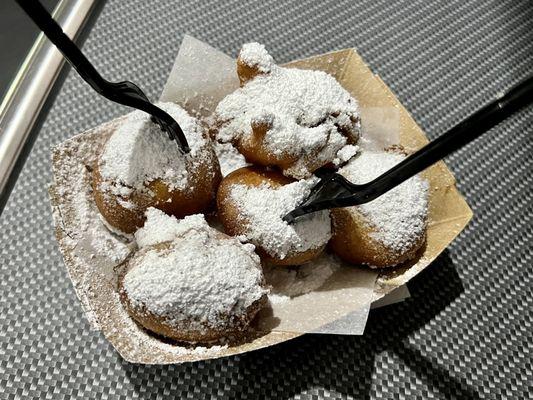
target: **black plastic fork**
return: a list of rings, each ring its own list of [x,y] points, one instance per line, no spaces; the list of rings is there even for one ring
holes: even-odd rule
[[[63,55],[66,59],[84,80],[97,92],[104,97],[114,102],[144,111],[152,116],[152,121],[168,134],[169,138],[176,141],[182,151],[187,154],[190,150],[185,135],[176,121],[167,113],[150,102],[148,98],[139,87],[130,81],[114,82],[108,81],[101,76],[72,40],[67,36],[40,2],[36,0],[15,0],[19,5]]]
[[[514,87],[501,97],[479,110],[435,140],[425,146],[385,173],[368,183],[364,184],[354,184],[350,182],[341,175],[325,168],[314,173],[321,179],[313,188],[307,199],[294,210],[284,216],[284,220],[291,223],[298,217],[313,212],[325,209],[358,205],[372,201],[455,151],[469,143],[523,107],[533,102],[533,75]]]

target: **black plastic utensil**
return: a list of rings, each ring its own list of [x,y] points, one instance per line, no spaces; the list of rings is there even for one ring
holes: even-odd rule
[[[425,146],[385,173],[368,183],[356,185],[350,182],[339,174],[325,169],[320,170],[315,173],[320,179],[304,202],[294,210],[284,216],[284,220],[291,223],[298,217],[313,212],[331,208],[352,206],[370,202],[420,172],[472,141],[496,125],[521,108],[533,102],[533,75],[514,87],[501,97],[479,110],[435,140]]]
[[[65,33],[39,1],[35,0],[15,0],[19,5],[63,55],[66,59],[84,80],[99,94],[114,102],[141,110],[151,115],[153,122],[160,126],[162,130],[166,132],[171,140],[175,140],[184,153],[188,153],[190,150],[184,134],[177,122],[167,113],[150,102],[148,98],[138,86],[129,81],[115,82],[107,81],[101,76],[76,45]]]

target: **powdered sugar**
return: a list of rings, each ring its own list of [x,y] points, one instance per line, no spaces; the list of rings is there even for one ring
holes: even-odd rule
[[[319,289],[336,270],[340,267],[341,263],[335,256],[324,253],[317,258],[301,266],[287,267],[274,266],[268,265],[264,267],[264,273],[267,284],[271,285],[272,289],[269,295],[270,300],[278,303],[282,301],[283,297],[288,298],[302,295],[310,292]]]
[[[71,218],[75,223],[75,228],[64,238],[72,247],[82,247],[91,254],[91,257],[102,257],[118,263],[126,258],[132,250],[129,238],[122,235],[118,235],[116,231],[108,229],[94,203],[91,185],[91,174],[89,167],[96,163],[96,156],[88,149],[99,145],[103,140],[101,136],[93,135],[93,141],[83,142],[76,137],[64,142],[61,149],[56,148],[57,157],[62,157],[63,169],[56,172],[56,191],[63,199],[61,210],[62,218]],[[62,155],[76,153],[82,155],[79,157],[66,157]]]
[[[174,240],[178,236],[186,234],[190,230],[206,230],[210,229],[202,214],[198,214],[187,216],[183,219],[178,221],[176,217],[167,215],[162,211],[151,206],[145,213],[146,217],[146,221],[143,227],[136,231],[135,236],[139,248],[141,248],[156,244]]]
[[[270,255],[282,259],[294,253],[304,252],[311,249],[316,249],[325,245],[331,236],[331,226],[328,210],[310,214],[298,219],[294,224],[289,224],[282,220],[283,216],[292,210],[308,196],[317,179],[309,179],[296,182],[277,188],[264,184],[258,187],[250,187],[240,184],[236,184],[231,187],[230,198],[237,206],[245,219],[247,220],[245,236],[249,241],[262,248]]]
[[[97,150],[107,139],[109,131],[116,128],[120,121],[114,121],[84,134],[73,137],[54,148],[53,159],[54,182],[50,189],[56,233],[64,258],[78,295],[92,328],[99,329],[99,323],[93,302],[94,292],[98,290],[110,280],[115,278],[113,268],[133,251],[133,244],[108,230],[102,220],[94,202],[91,186],[91,169],[97,161]]]
[[[215,142],[214,149],[219,161],[221,172],[223,177],[236,170],[243,167],[250,165],[251,164],[247,163],[243,155],[239,153],[237,149],[230,143],[223,143]]]
[[[372,234],[373,238],[394,250],[400,252],[411,247],[412,243],[422,235],[426,227],[426,220],[428,209],[428,182],[420,177],[415,176],[371,202],[356,207],[368,220],[375,230]],[[340,173],[352,182],[358,184],[369,182],[402,161],[406,157],[396,153],[374,152],[362,152],[348,164],[340,170]]]
[[[347,145],[337,152],[337,157],[333,160],[333,164],[336,166],[340,166],[346,163],[347,162],[356,155],[359,149],[359,147],[355,145]]]
[[[108,337],[122,336],[122,344],[132,340],[135,344],[124,357],[129,360],[149,360],[152,356],[167,357],[171,355],[188,361],[220,356],[229,346],[193,347],[184,347],[164,342],[143,330],[134,322],[121,304],[116,288],[116,274],[114,267],[132,252],[135,242],[130,243],[120,238],[123,234],[109,227],[96,208],[91,190],[91,174],[90,167],[96,163],[98,156],[98,148],[106,141],[110,132],[114,131],[120,122],[116,121],[66,141],[54,149],[54,182],[50,190],[52,198],[54,221],[58,231],[58,240],[74,285],[92,329],[102,329]],[[248,250],[251,245],[245,245]]]
[[[207,327],[218,327],[229,322],[227,316],[242,313],[254,302],[260,299],[268,291],[262,286],[263,279],[259,258],[248,246],[244,246],[236,239],[228,237],[208,226],[202,215],[191,216],[180,221],[167,217],[169,221],[160,225],[165,216],[157,210],[152,210],[147,213],[147,227],[140,237],[142,244],[147,244],[146,236],[152,235],[151,241],[166,240],[174,235],[174,239],[159,246],[143,247],[129,262],[130,269],[124,279],[124,288],[134,306],[144,306],[152,313],[163,317],[171,324],[203,331]]]
[[[244,44],[239,54],[239,59],[247,65],[256,68],[260,71],[265,73],[270,72],[273,66],[275,66],[274,61],[271,55],[267,51],[264,45],[254,42],[252,43]]]
[[[132,249],[130,245],[109,231],[103,223],[95,223],[90,229],[87,236],[90,240],[90,243],[95,255],[103,256],[108,258],[117,264],[125,259],[131,253]]]
[[[211,357],[219,354],[228,349],[228,345],[215,345],[207,347],[203,346],[186,347],[164,342],[145,334],[143,336],[135,332],[134,334],[140,336],[139,339],[144,341],[146,346],[152,348],[152,351],[162,351],[168,354],[171,354],[179,356],[190,356],[195,357],[193,360],[197,357]]]
[[[263,141],[264,148],[276,157],[290,156],[298,158],[298,162],[284,171],[287,175],[302,179],[310,175],[307,158],[312,157],[313,161],[322,165],[333,160],[341,149],[347,144],[346,131],[353,138],[358,136],[359,123],[359,112],[357,102],[331,75],[321,71],[282,68],[273,64],[271,58],[261,45],[251,44],[243,47],[240,57],[264,68],[269,67],[270,73],[257,76],[221,101],[216,110],[217,119],[223,123],[217,134],[220,141],[229,142],[249,138],[252,134],[252,124],[262,124],[269,127]]]
[[[161,103],[157,105],[172,116],[178,122],[186,137],[192,152],[185,155],[180,151],[176,143],[170,140],[165,132],[152,122],[149,115],[141,111],[135,111],[129,114],[105,145],[100,162],[100,172],[106,186],[101,189],[110,191],[117,196],[127,196],[134,190],[145,190],[144,184],[159,178],[168,185],[170,189],[183,189],[187,187],[188,168],[194,158],[205,148],[207,141],[203,136],[203,130],[199,122],[180,107],[173,103]]]
[[[291,297],[290,297],[286,295],[271,293],[268,296],[269,303],[272,305],[275,305],[284,303],[291,300]]]

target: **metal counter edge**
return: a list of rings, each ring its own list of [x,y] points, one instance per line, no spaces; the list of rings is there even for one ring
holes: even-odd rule
[[[0,106],[0,196],[5,195],[6,186],[15,164],[44,104],[47,97],[54,84],[65,61],[61,54],[41,32],[37,38],[12,82]],[[65,33],[71,38],[76,38],[87,20],[97,0],[61,0],[53,12],[52,16],[62,27]]]

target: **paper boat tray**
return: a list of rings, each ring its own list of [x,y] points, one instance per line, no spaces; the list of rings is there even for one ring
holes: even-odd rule
[[[161,364],[188,362],[238,354],[270,346],[300,336],[303,332],[272,331],[259,333],[243,344],[232,346],[217,346],[210,348],[185,348],[164,342],[149,335],[129,318],[118,300],[114,267],[127,253],[128,247],[119,243],[123,252],[115,257],[95,256],[91,251],[91,238],[86,232],[95,228],[90,226],[91,221],[100,221],[92,197],[85,194],[90,186],[90,168],[94,163],[102,145],[117,125],[120,118],[76,136],[57,146],[53,152],[53,166],[54,182],[49,186],[57,239],[67,268],[77,294],[92,326],[100,330],[125,360],[136,363]],[[444,163],[440,162],[423,173],[430,183],[429,212],[429,222],[426,246],[412,263],[401,267],[380,272],[377,278],[373,298],[377,299],[406,283],[431,263],[465,227],[472,216],[472,211],[456,188],[454,177]],[[354,49],[347,49],[293,62],[287,65],[300,68],[323,70],[334,76],[358,101],[361,107],[363,121],[366,113],[387,109],[397,110],[398,122],[395,133],[397,140],[409,151],[417,150],[428,141],[421,129],[383,81],[371,71]],[[370,275],[375,280],[375,273],[367,271],[360,274],[367,279]],[[118,239],[109,239],[109,247],[117,246]],[[346,278],[340,274],[332,280]],[[383,128],[383,135],[392,134]]]

